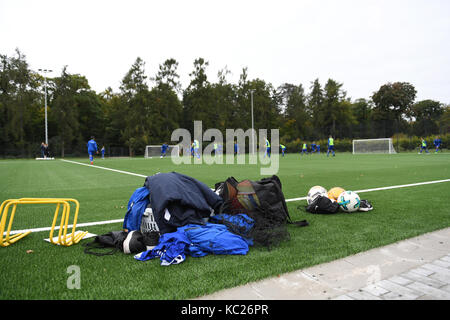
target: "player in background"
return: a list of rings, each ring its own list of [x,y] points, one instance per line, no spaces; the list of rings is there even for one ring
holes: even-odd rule
[[[265,150],[264,159],[266,155],[270,158],[270,154],[271,148],[270,143],[268,139],[266,139],[265,142]]]
[[[239,152],[239,146],[237,142],[238,141],[235,141],[234,146],[234,155],[237,155]]]
[[[435,152],[436,154],[439,150],[440,151],[442,152],[441,148],[442,140],[438,137],[440,136],[436,136],[435,141],[434,139]]]
[[[214,142],[213,146],[214,156],[216,157],[218,155],[219,151],[219,144],[216,142]]]
[[[163,143],[161,147],[161,153],[160,158],[162,158],[166,156],[166,153],[169,147],[167,144],[168,143]]]
[[[311,154],[315,153],[317,150],[317,146],[314,140],[311,145]]]
[[[303,143],[302,148],[301,155],[305,154],[304,153],[308,154],[307,149],[307,144],[305,143]]]
[[[317,149],[317,153],[320,154],[320,144],[317,144],[316,149]]]
[[[105,151],[105,146],[103,145],[101,149],[101,158],[104,159]]]
[[[421,138],[421,147],[419,153],[420,154],[425,150],[426,153],[429,154],[429,152],[427,148],[427,143],[425,139]]]
[[[334,140],[332,136],[330,135],[328,140],[328,144],[327,157],[329,156],[330,151],[331,151],[333,156],[335,156],[334,145]]]
[[[198,159],[200,159],[199,148],[199,142],[198,140],[194,140],[193,144],[194,154],[197,158]]]
[[[87,145],[89,157],[91,165],[93,165],[93,157],[94,153],[99,153],[98,150],[97,144],[95,141],[95,137],[93,136],[91,136],[91,140],[88,141]]]
[[[285,154],[286,146],[285,146],[282,144],[280,144],[280,146],[282,153],[283,158]]]
[[[46,158],[45,148],[45,144],[46,143],[42,142],[40,147],[41,153],[41,158]]]

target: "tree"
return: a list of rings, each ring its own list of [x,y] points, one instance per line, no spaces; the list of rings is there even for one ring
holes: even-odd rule
[[[445,105],[447,106],[443,106],[443,111],[442,115],[438,121],[439,129],[440,133],[442,134],[446,134],[450,133],[450,105]]]
[[[380,89],[372,95],[372,99],[375,104],[375,115],[378,116],[378,120],[384,120],[384,136],[391,136],[394,132],[393,119],[397,124],[397,132],[400,132],[400,122],[403,117],[407,116],[414,101],[417,93],[413,85],[406,82],[397,82],[393,83],[388,83],[380,87]]]
[[[171,89],[178,93],[181,89],[181,84],[179,81],[179,76],[177,72],[178,63],[175,59],[171,58],[164,61],[164,63],[159,65],[159,70],[154,79],[158,87],[167,86]]]
[[[120,87],[122,94],[122,103],[119,107],[123,107],[125,112],[119,112],[125,115],[125,124],[124,129],[121,133],[122,139],[129,148],[129,154],[132,155],[137,151],[143,151],[150,141],[150,133],[154,126],[158,125],[156,119],[152,119],[152,106],[150,102],[148,86],[146,82],[147,77],[145,74],[145,62],[139,57],[138,57],[122,80]]]
[[[435,134],[439,132],[438,122],[437,122],[443,113],[443,107],[441,103],[437,101],[431,100],[424,100],[414,104],[411,108],[410,115],[415,118],[415,122],[413,126],[414,133],[418,136],[427,136],[431,134]]]
[[[322,130],[320,122],[321,122],[321,116],[323,104],[323,91],[320,84],[319,79],[315,79],[310,88],[311,90],[308,96],[308,105],[312,115],[313,126],[314,130],[314,135],[319,138],[324,137],[328,134]]]
[[[54,79],[55,87],[51,111],[50,115],[54,120],[57,125],[58,143],[59,141],[61,152],[61,157],[64,157],[66,145],[71,146],[72,142],[75,138],[82,139],[79,133],[79,124],[77,103],[76,96],[84,89],[90,89],[86,78],[78,75],[72,75],[67,72],[67,66],[64,66],[60,76]]]
[[[26,56],[17,48],[14,56],[10,57],[4,55],[0,55],[0,136],[0,145],[5,144],[17,153],[24,155],[28,146],[33,145],[33,142],[38,139],[35,117],[39,116],[39,96],[38,88],[40,84],[38,75],[31,71],[26,60]],[[43,120],[40,127],[43,128]]]
[[[189,86],[186,89],[183,94],[183,121],[184,127],[191,131],[193,133],[194,120],[202,120],[204,128],[213,128],[217,115],[215,108],[214,109],[215,104],[213,91],[210,83],[207,78],[206,71],[206,67],[210,64],[202,58],[197,58],[194,62],[194,70],[190,73],[191,79]]]
[[[284,105],[284,124],[287,125],[282,128],[287,130],[287,134],[286,138],[293,140],[300,138],[311,138],[312,132],[312,126],[311,121],[312,117],[307,106],[307,99],[302,85],[301,84],[297,86],[292,84],[285,83],[277,89],[281,97],[281,104]],[[284,136],[284,129],[281,136]]]
[[[357,128],[354,128],[354,137],[364,139],[371,138],[373,137],[371,132],[372,130],[371,122],[372,118],[372,113],[373,103],[370,101],[362,98],[356,100],[352,105],[352,112],[354,116],[355,120],[357,124]]]

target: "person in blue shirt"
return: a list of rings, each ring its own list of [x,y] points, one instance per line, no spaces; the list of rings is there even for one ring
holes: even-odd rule
[[[421,147],[419,153],[420,154],[425,150],[426,153],[429,154],[429,152],[427,148],[427,143],[425,139],[421,138]]]
[[[168,143],[164,143],[163,145],[162,143],[161,150],[161,154],[160,158],[162,158],[166,156],[167,149],[170,147],[166,144]]]
[[[101,151],[101,156],[103,160],[104,158],[105,152],[105,148],[106,147],[102,146]]]
[[[317,151],[316,147],[317,149],[317,146],[314,140],[311,145],[311,154],[315,153]]]
[[[328,144],[327,157],[328,157],[330,152],[332,152],[333,157],[335,156],[334,145],[334,140],[332,136],[330,135],[328,140]]]
[[[317,153],[320,154],[320,146],[318,143],[316,147],[317,149]]]
[[[435,149],[435,153],[438,153],[436,152],[441,151],[442,153],[441,147],[442,141],[437,135],[434,141]]]
[[[235,141],[234,146],[234,153],[236,156],[239,152],[239,146],[237,142],[238,141]]]
[[[87,146],[89,157],[91,165],[93,165],[93,157],[94,153],[99,153],[98,150],[97,144],[95,141],[95,137],[93,136],[91,136],[91,140],[88,141]]]

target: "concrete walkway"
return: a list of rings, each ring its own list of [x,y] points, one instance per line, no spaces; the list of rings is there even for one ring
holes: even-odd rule
[[[220,291],[213,294],[201,297],[195,300],[325,300],[329,299],[338,300],[420,300],[424,299],[441,300],[450,300],[450,227],[442,230],[430,233],[372,250],[320,265],[237,287]]]

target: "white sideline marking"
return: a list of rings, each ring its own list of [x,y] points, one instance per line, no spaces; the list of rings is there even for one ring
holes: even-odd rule
[[[408,184],[383,187],[368,189],[360,190],[356,190],[353,192],[360,193],[376,191],[384,190],[401,188],[417,186],[431,184],[441,183],[446,182],[450,182],[450,179],[443,179],[445,180],[440,180],[424,182]],[[305,200],[306,198],[307,197],[303,197],[299,198],[287,199],[286,202],[290,202],[294,201]]]
[[[97,225],[110,224],[116,223],[123,222],[124,219],[115,219],[117,220],[113,220],[94,222],[82,223],[78,224],[77,222],[76,227],[80,227],[93,226]],[[19,233],[23,233],[28,231],[37,232],[50,231],[52,227],[44,227],[40,228],[29,229],[19,230],[15,230],[10,232],[11,235]],[[55,226],[54,230],[59,230],[61,226]],[[72,223],[71,225],[68,225],[68,229],[73,227]],[[73,233],[71,229],[70,232],[68,230],[68,233]],[[6,235],[6,232],[4,232],[4,235]]]
[[[114,169],[88,164],[68,160],[60,159],[62,161],[86,166],[91,167],[97,168],[110,171],[126,174],[141,177],[145,178],[148,176],[130,172]]]
[[[360,193],[385,190],[401,188],[432,184],[442,183],[446,182],[450,182],[450,179],[446,179],[442,180],[439,180],[424,182],[383,187],[368,189],[360,190],[356,190],[353,192]],[[121,173],[142,177],[146,178],[147,176],[129,172],[97,166],[78,162],[74,161],[59,159],[62,161],[86,166],[93,167],[116,172]],[[94,222],[78,224],[75,226],[80,227],[99,225],[116,223],[123,222],[124,219],[116,219],[118,220],[113,220]],[[20,233],[28,231],[36,232],[45,231],[50,231],[51,229],[49,226],[44,228],[40,228],[21,230],[11,231],[10,234]],[[286,202],[292,202],[297,201],[306,200],[306,197],[301,197],[299,198],[286,199]],[[59,229],[59,227],[55,227],[55,230]],[[72,227],[72,225],[67,227]],[[3,233],[6,234],[6,232]]]

